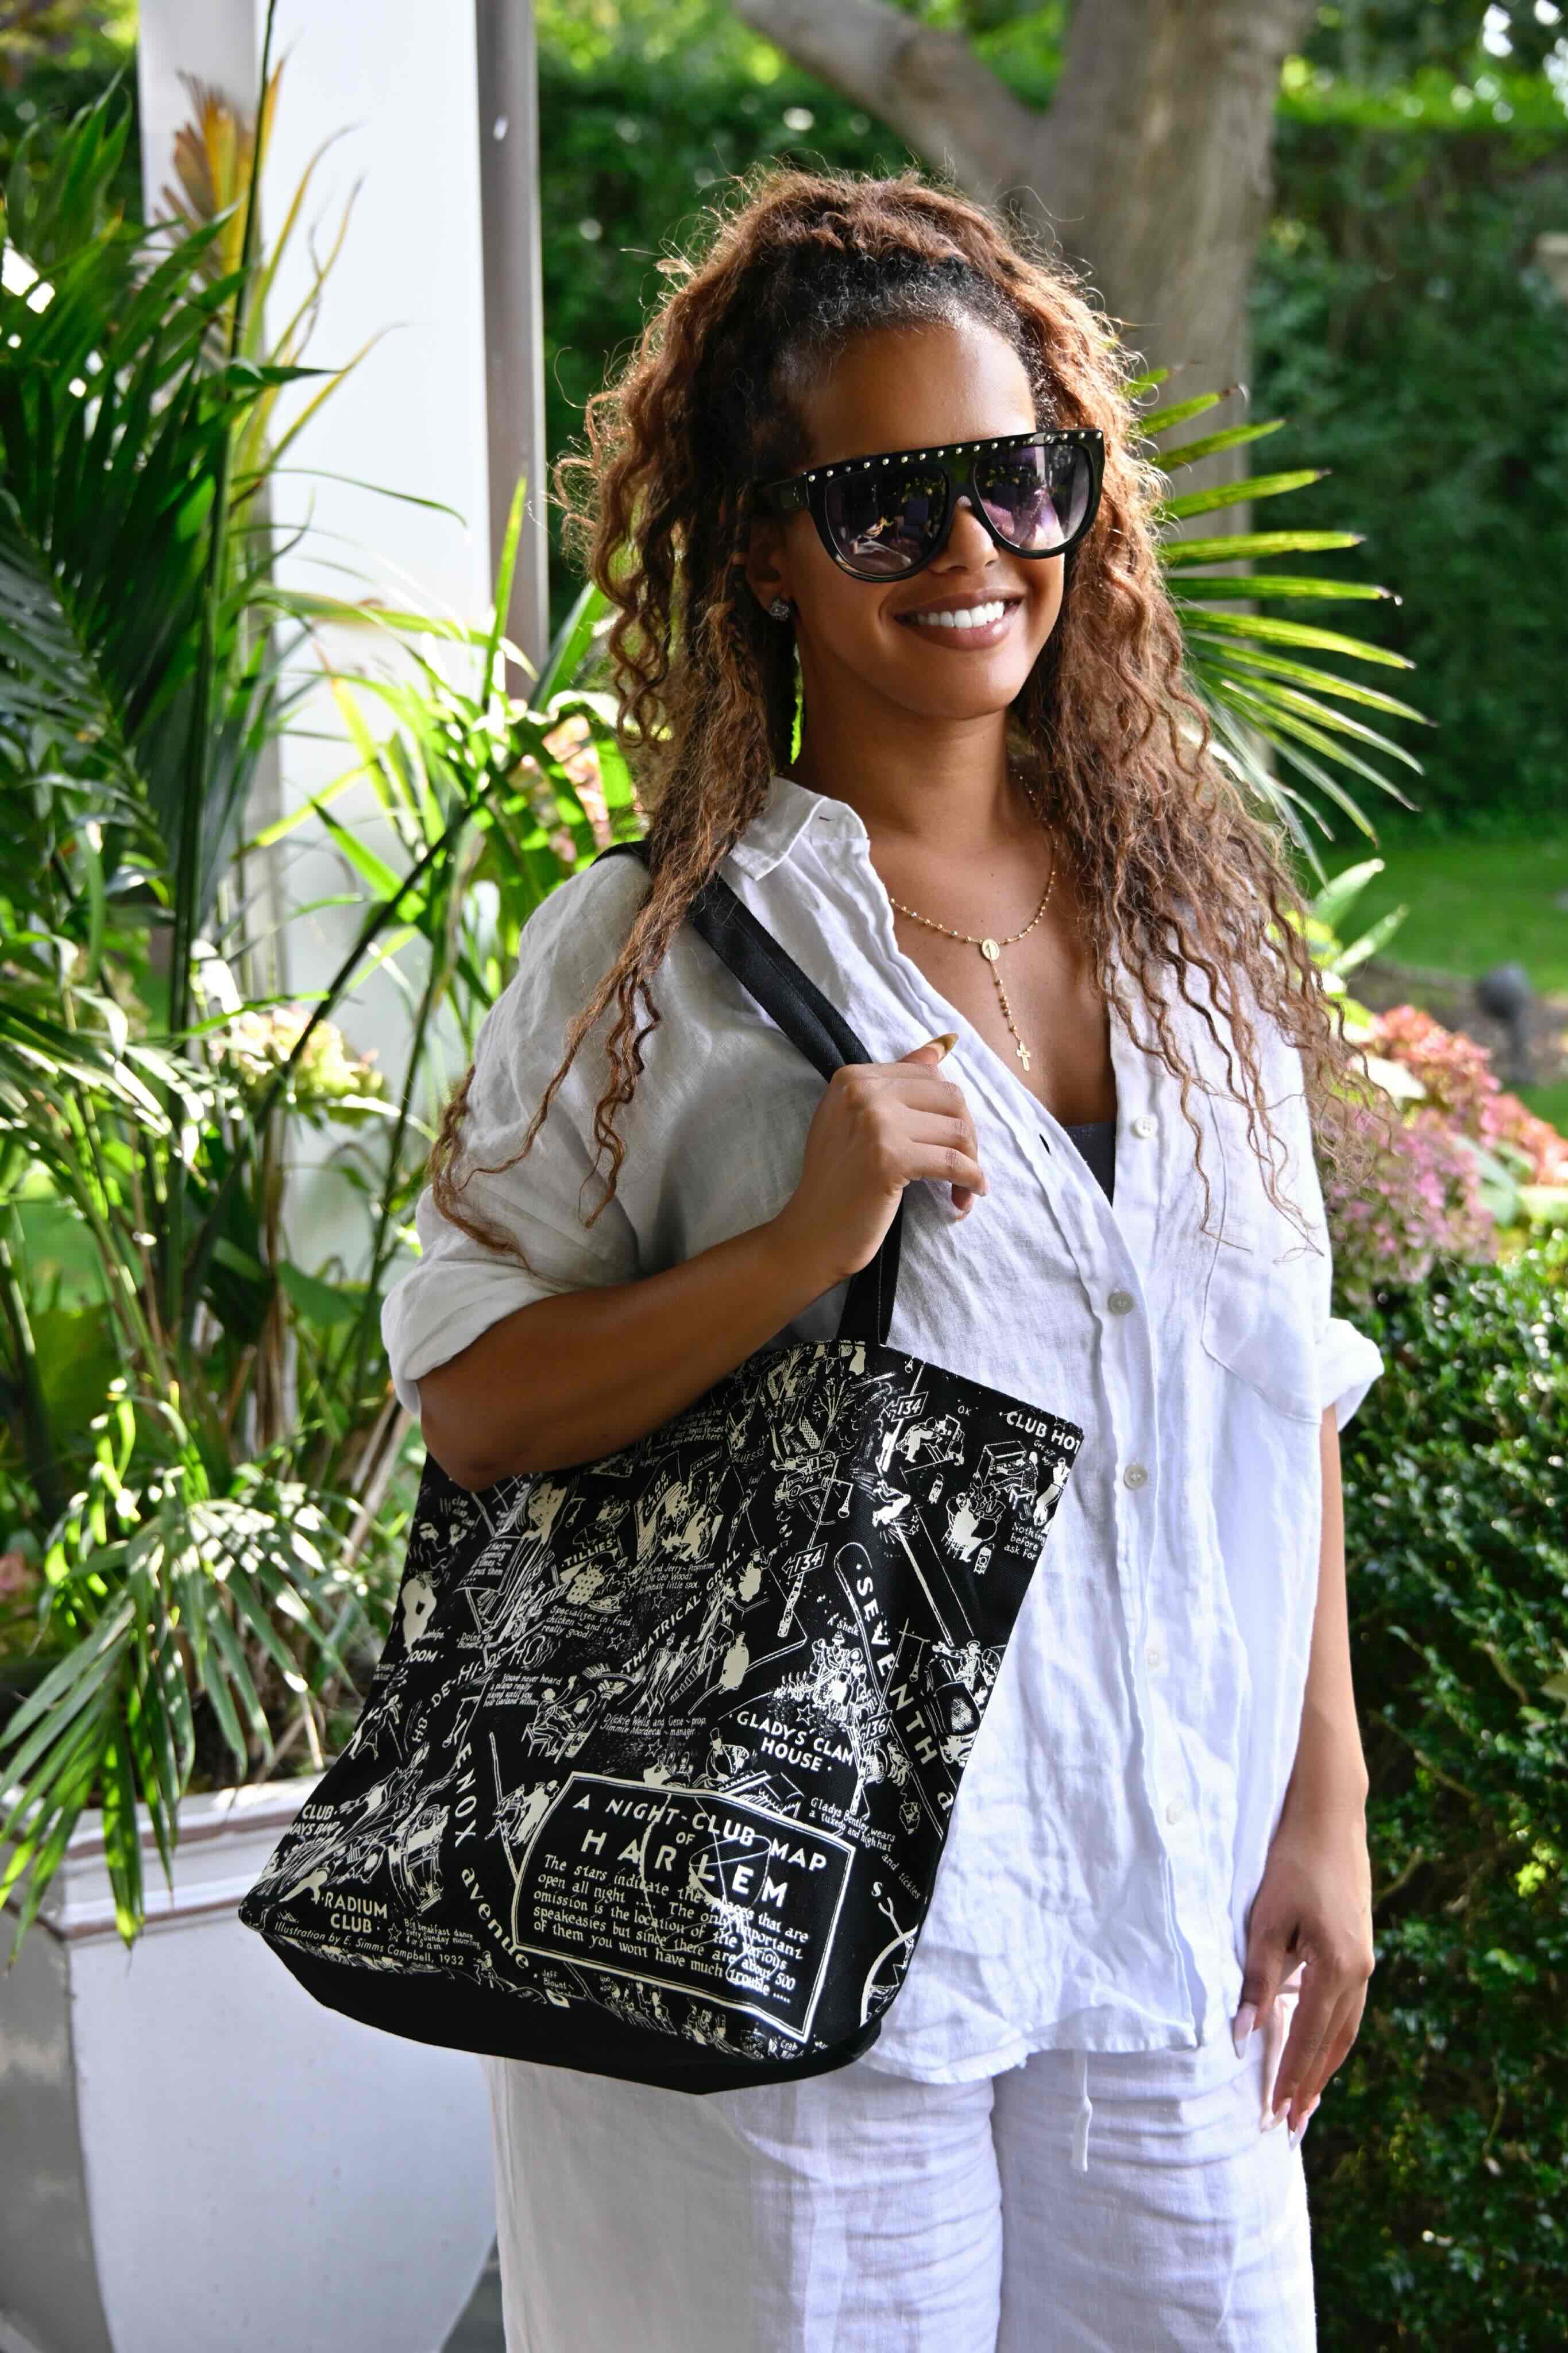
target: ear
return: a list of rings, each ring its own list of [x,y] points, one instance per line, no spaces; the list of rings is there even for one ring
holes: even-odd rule
[[[791,596],[788,569],[784,548],[783,518],[762,512],[752,519],[744,570],[749,585],[764,612],[774,598]]]

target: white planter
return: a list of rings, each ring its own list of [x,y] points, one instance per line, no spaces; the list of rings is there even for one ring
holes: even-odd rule
[[[16,1895],[0,1920],[0,2353],[437,2353],[474,2290],[495,2234],[489,2107],[479,2059],[381,2033],[317,2004],[235,1912],[315,1781],[314,1777],[195,1797],[182,1806],[172,1897],[143,1813],[147,1927],[128,1952],[115,1927],[99,1813],[84,1814],[12,1968]]]

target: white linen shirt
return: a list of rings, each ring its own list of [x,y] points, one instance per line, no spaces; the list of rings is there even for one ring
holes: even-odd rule
[[[1331,1258],[1297,1053],[1271,1021],[1259,1026],[1272,1115],[1289,1149],[1279,1188],[1312,1220],[1316,1252],[1270,1202],[1207,1026],[1168,981],[1163,994],[1189,1057],[1219,1095],[1191,1090],[1214,1193],[1208,1229],[1178,1080],[1113,1018],[1110,1036],[1118,1101],[1113,1203],[1052,1113],[900,948],[859,813],[784,776],[719,871],[883,1062],[948,1029],[959,1039],[939,1068],[963,1088],[991,1189],[958,1219],[945,1182],[910,1184],[889,1344],[1079,1423],[1085,1434],[955,1802],[931,1907],[905,1982],[863,2064],[936,2083],[998,2073],[1050,2045],[1103,2052],[1200,2046],[1228,2033],[1240,1994],[1247,1918],[1295,1757],[1313,1621],[1321,1526],[1321,1414],[1331,1403],[1342,1427],[1383,1366],[1376,1346],[1330,1310]],[[588,1033],[528,1156],[500,1176],[471,1175],[464,1198],[520,1240],[537,1272],[470,1240],[421,1194],[415,1215],[423,1257],[386,1294],[381,1321],[398,1398],[416,1415],[418,1378],[537,1297],[653,1274],[773,1217],[794,1192],[822,1080],[689,924],[651,982],[662,1023],[646,1038],[616,1198],[588,1229],[580,1220],[605,1195],[591,1137],[613,1005]],[[516,1152],[563,1050],[565,1030],[622,946],[650,883],[638,861],[620,857],[587,867],[553,891],[523,927],[517,969],[481,1027],[458,1174]],[[836,1335],[848,1283],[815,1300],[767,1345]]]

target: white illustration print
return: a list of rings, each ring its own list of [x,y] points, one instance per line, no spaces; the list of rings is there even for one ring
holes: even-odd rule
[[[592,2019],[681,2052],[682,2081],[703,2069],[784,2071],[873,2031],[906,1976],[961,1778],[1081,1439],[1075,1425],[894,1349],[850,1337],[761,1351],[671,1421],[602,1461],[466,1494],[427,1457],[398,1604],[359,1723],[240,1906],[240,1918],[299,1966],[380,1972],[377,2019],[407,2032],[476,2003],[474,2046],[535,2050],[546,2019]]]

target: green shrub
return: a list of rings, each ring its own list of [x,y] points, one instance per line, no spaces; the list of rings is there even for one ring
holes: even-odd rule
[[[1361,2033],[1305,2139],[1323,2353],[1400,2347],[1521,2353],[1561,2343],[1568,2283],[1568,1922],[1563,1873],[1568,1844],[1568,1234],[1559,1233],[1485,1269],[1441,1264],[1420,1288],[1380,1293],[1358,1316],[1384,1351],[1386,1368],[1342,1436],[1353,1666],[1369,1767],[1376,1957]]]

